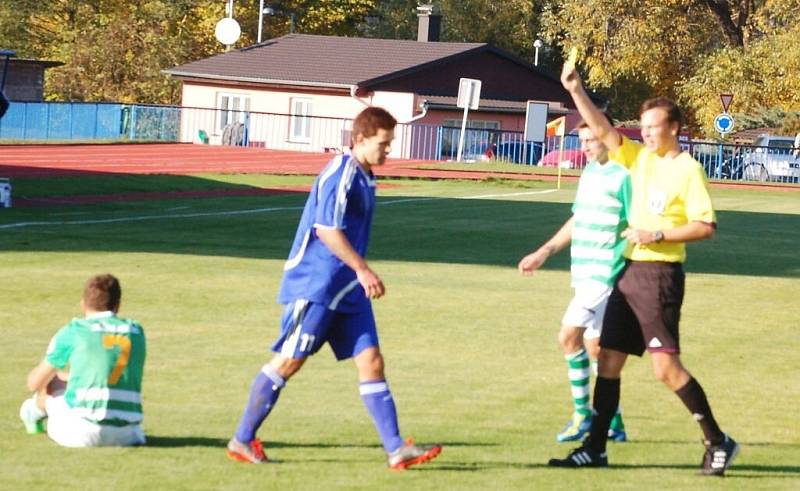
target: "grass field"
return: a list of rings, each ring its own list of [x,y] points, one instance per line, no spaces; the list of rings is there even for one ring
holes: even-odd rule
[[[227,460],[222,449],[235,428],[251,382],[277,332],[279,308],[273,301],[305,194],[291,193],[271,196],[149,201],[0,210],[0,295],[3,300],[0,321],[5,335],[0,386],[0,486],[4,489],[406,489],[591,489],[798,489],[800,485],[800,432],[796,419],[800,405],[798,320],[800,205],[797,193],[714,189],[720,225],[716,239],[690,246],[682,331],[683,361],[705,387],[719,421],[744,447],[725,480],[696,477],[702,451],[699,430],[678,399],[653,379],[647,359],[631,359],[624,374],[622,399],[631,442],[610,446],[611,469],[573,472],[546,468],[548,457],[565,455],[571,447],[553,439],[571,412],[563,359],[556,345],[556,330],[569,297],[568,254],[562,253],[532,278],[521,278],[514,268],[519,258],[548,237],[568,217],[575,184],[551,193],[552,183],[498,181],[473,183],[395,180],[380,190],[370,257],[389,291],[375,306],[389,380],[398,405],[403,433],[423,442],[441,442],[445,448],[438,460],[403,473],[387,472],[380,443],[358,395],[352,363],[336,363],[326,347],[289,384],[260,435],[275,465],[245,466]],[[74,450],[58,448],[44,436],[26,436],[17,415],[27,372],[40,360],[52,333],[76,314],[82,281],[94,272],[115,272],[123,283],[122,314],[140,320],[149,341],[144,391],[146,448]],[[126,192],[309,184],[312,178],[229,175],[178,177],[109,177],[14,180],[15,195],[39,197]]]

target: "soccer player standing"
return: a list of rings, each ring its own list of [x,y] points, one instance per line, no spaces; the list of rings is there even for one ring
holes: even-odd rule
[[[353,120],[351,153],[333,158],[315,181],[306,203],[284,271],[278,301],[285,305],[279,337],[272,348],[276,354],[258,373],[251,387],[249,400],[236,432],[227,447],[229,457],[243,462],[261,463],[268,461],[256,433],[276,403],[284,385],[303,365],[307,358],[315,353],[327,342],[339,361],[353,357],[357,369],[362,399],[379,433],[391,468],[401,469],[430,460],[441,452],[441,446],[419,446],[400,437],[395,404],[384,374],[384,361],[380,351],[371,301],[385,295],[384,283],[365,261],[375,204],[376,181],[371,168],[383,164],[391,148],[396,120],[384,109],[369,106]]]
[[[43,419],[47,418],[47,433],[59,445],[70,447],[117,446],[141,445],[145,443],[145,437],[140,424],[143,418],[141,395],[141,388],[146,348],[144,332],[138,322],[117,317],[121,299],[121,288],[118,280],[111,274],[92,276],[85,285],[81,304],[85,317],[81,319],[76,318],[58,331],[51,341],[44,360],[30,372],[27,382],[29,389],[35,391],[33,397],[25,400],[20,409],[20,415],[28,433],[43,433]],[[65,386],[63,371],[68,368],[69,376]]]
[[[541,247],[522,258],[518,265],[519,272],[528,276],[543,265],[549,257],[570,245],[571,257],[571,286],[576,290],[563,318],[558,338],[568,365],[568,374],[574,406],[572,418],[556,437],[559,442],[580,441],[591,427],[592,411],[589,394],[590,378],[590,358],[596,361],[599,350],[599,340],[604,312],[616,277],[624,265],[623,253],[626,243],[620,234],[627,228],[631,189],[630,177],[626,167],[608,159],[608,150],[583,121],[577,126],[581,148],[589,162],[581,175],[575,201],[572,208],[573,216]],[[615,441],[625,441],[627,436],[619,409],[609,427],[609,438]]]
[[[678,396],[699,424],[704,435],[706,448],[703,457],[702,474],[722,476],[739,451],[739,445],[721,430],[714,418],[705,393],[700,384],[680,362],[679,323],[685,278],[682,266],[686,256],[685,243],[712,238],[715,230],[716,218],[709,194],[706,176],[700,164],[680,148],[678,137],[682,122],[680,110],[674,102],[666,98],[650,99],[642,105],[640,116],[643,145],[623,137],[608,122],[590,100],[574,67],[567,62],[562,70],[561,81],[572,97],[582,117],[610,151],[609,157],[629,168],[633,185],[630,227],[623,234],[630,244],[625,254],[629,261],[617,280],[608,303],[600,340],[599,373],[594,392],[594,406],[596,413],[588,439],[564,459],[551,459],[549,465],[564,467],[603,467],[608,465],[606,453],[607,430],[619,402],[621,372],[629,353],[640,357],[645,350],[649,351],[655,376]]]

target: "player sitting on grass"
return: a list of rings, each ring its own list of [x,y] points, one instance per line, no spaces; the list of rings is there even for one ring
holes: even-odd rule
[[[394,136],[395,119],[384,109],[371,107],[361,112],[353,121],[351,153],[333,158],[315,181],[306,203],[289,257],[285,265],[278,301],[285,305],[279,337],[272,348],[276,355],[262,367],[251,386],[249,401],[234,436],[227,445],[228,456],[242,462],[261,463],[268,461],[256,433],[275,405],[286,382],[327,342],[338,360],[353,358],[358,374],[361,397],[379,433],[391,468],[401,469],[430,460],[440,453],[441,446],[419,446],[401,439],[394,400],[384,375],[384,361],[380,351],[371,301],[384,295],[386,287],[365,261],[375,203],[376,180],[370,168],[384,163]]]
[[[68,447],[125,446],[145,444],[145,437],[140,424],[142,420],[141,387],[146,348],[144,332],[141,326],[134,321],[117,317],[121,298],[120,284],[114,276],[107,274],[92,277],[86,282],[81,303],[85,318],[76,318],[58,331],[51,341],[44,360],[29,373],[27,381],[28,388],[34,392],[32,397],[24,401],[20,409],[20,416],[28,432],[32,434],[44,432],[44,421],[47,417],[47,434],[58,444]]]
[[[573,416],[566,426],[555,438],[560,442],[580,441],[591,429],[592,411],[589,392],[590,378],[590,356],[596,369],[603,318],[615,279],[625,264],[623,254],[626,244],[621,235],[628,225],[628,215],[631,192],[631,183],[628,171],[620,164],[609,160],[607,149],[583,120],[577,127],[581,148],[589,162],[581,176],[571,218],[564,224],[554,236],[538,249],[525,256],[519,263],[518,268],[523,275],[530,275],[544,264],[549,257],[571,244],[571,283],[575,293],[563,317],[559,338],[568,366],[568,374],[574,406]],[[610,424],[608,435],[613,441],[626,441],[627,437],[619,408]]]

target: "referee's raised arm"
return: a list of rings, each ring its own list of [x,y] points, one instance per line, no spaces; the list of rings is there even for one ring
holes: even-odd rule
[[[611,153],[618,149],[622,143],[622,138],[619,132],[614,129],[612,125],[602,111],[594,105],[583,87],[581,79],[572,63],[568,62],[564,64],[561,75],[561,81],[563,86],[570,94],[581,116],[597,138],[601,140]]]

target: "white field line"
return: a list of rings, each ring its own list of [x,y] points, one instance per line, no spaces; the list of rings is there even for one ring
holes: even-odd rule
[[[82,220],[48,221],[20,222],[0,225],[0,229],[4,229],[19,228],[33,226],[66,225],[79,225],[102,224],[128,222],[152,220],[165,219],[206,217],[240,215],[280,211],[297,210],[302,210],[304,207],[276,207],[274,208],[261,208],[241,210],[209,212],[203,212],[176,214],[148,215],[124,217],[104,219]]]
[[[521,192],[498,194],[494,194],[480,195],[465,197],[461,197],[456,199],[474,199],[495,198],[504,197],[521,196],[543,194],[547,194],[552,193],[558,191],[555,189],[546,189],[548,190],[530,191]]]
[[[0,230],[30,227],[35,226],[52,226],[85,225],[118,223],[165,219],[178,219],[223,216],[229,216],[288,211],[303,210],[303,206],[293,206],[289,207],[276,207],[226,211],[202,212],[135,216],[101,219],[18,222],[0,225]],[[544,190],[501,194],[454,197],[430,197],[410,198],[377,202],[380,205],[388,205],[449,199],[458,199],[462,200],[504,197],[551,193],[557,190]]]

